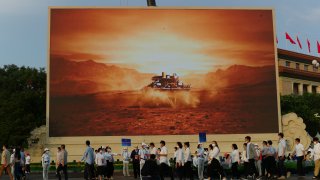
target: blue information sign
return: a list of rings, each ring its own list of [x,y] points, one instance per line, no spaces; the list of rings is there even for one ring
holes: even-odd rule
[[[131,146],[131,139],[128,139],[122,138],[121,143],[122,141],[122,146]]]
[[[201,143],[206,142],[206,133],[205,132],[201,132],[200,134],[199,132],[199,142]]]

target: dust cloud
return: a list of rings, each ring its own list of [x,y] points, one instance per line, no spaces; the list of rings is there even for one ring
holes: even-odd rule
[[[162,107],[183,108],[195,108],[199,105],[200,101],[198,95],[191,93],[193,92],[187,91],[163,91],[151,89],[147,88],[148,89],[144,89],[137,101],[137,102],[140,107]]]

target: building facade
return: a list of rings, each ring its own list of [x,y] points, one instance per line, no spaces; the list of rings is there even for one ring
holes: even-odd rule
[[[320,93],[320,68],[313,64],[312,63],[313,59],[320,63],[320,58],[313,56],[299,53],[281,49],[278,49],[278,55],[279,77],[279,89],[280,95],[285,95],[296,94],[301,95],[305,93]]]

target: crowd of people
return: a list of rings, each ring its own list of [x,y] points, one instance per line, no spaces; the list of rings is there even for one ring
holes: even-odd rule
[[[295,159],[297,164],[297,174],[304,177],[303,161],[308,157],[313,159],[315,166],[313,179],[317,179],[319,175],[320,161],[320,146],[318,137],[313,138],[313,148],[308,153],[300,142],[299,138],[295,138],[295,147],[293,153],[286,157],[287,149],[287,144],[285,139],[283,133],[279,133],[278,147],[274,149],[272,140],[263,141],[260,149],[259,144],[252,144],[250,136],[246,136],[243,144],[243,148],[241,151],[236,144],[232,144],[230,153],[226,153],[223,159],[220,155],[220,149],[217,141],[212,141],[206,149],[202,143],[198,143],[195,153],[191,152],[190,146],[189,142],[177,142],[171,162],[170,163],[169,154],[165,141],[160,141],[160,147],[157,148],[152,142],[148,145],[143,142],[140,148],[137,146],[129,153],[128,148],[124,148],[121,154],[123,161],[123,176],[130,176],[128,168],[130,161],[133,166],[133,177],[144,179],[159,179],[163,180],[166,177],[184,179],[194,179],[194,169],[196,169],[197,178],[202,180],[206,177],[208,179],[226,179],[225,166],[230,167],[232,174],[232,179],[285,179],[289,177],[291,172],[287,171],[284,164],[286,159]],[[87,149],[83,157],[86,163],[85,168],[85,179],[89,179],[94,178],[96,174],[101,180],[105,177],[112,180],[114,156],[120,154],[112,153],[110,147],[100,147],[95,154],[90,145],[90,141],[86,141]],[[244,168],[242,175],[238,170],[241,163]],[[97,166],[97,173],[95,174],[95,163]]]
[[[207,147],[203,147],[203,143],[198,143],[195,151],[193,154],[189,142],[177,142],[174,151],[173,156],[169,158],[169,151],[166,146],[166,142],[162,140],[158,149],[153,142],[147,144],[143,142],[140,147],[137,146],[130,152],[126,146],[121,153],[113,153],[110,146],[102,146],[95,150],[90,145],[90,141],[86,140],[86,148],[83,156],[81,160],[85,163],[84,174],[84,178],[88,180],[97,179],[113,179],[115,156],[121,156],[123,165],[123,176],[130,177],[129,164],[132,163],[133,171],[133,177],[147,180],[151,179],[158,180],[168,177],[173,180],[175,177],[179,179],[194,179],[195,176],[198,180],[209,179],[226,179],[226,169],[231,169],[231,175],[232,179],[285,179],[290,176],[290,172],[285,169],[285,160],[294,159],[297,164],[297,169],[296,173],[300,176],[304,176],[304,172],[303,161],[311,158],[314,162],[315,167],[313,180],[319,178],[320,162],[320,143],[317,137],[313,137],[313,148],[308,150],[302,145],[299,138],[295,138],[295,144],[294,151],[287,156],[287,144],[283,134],[278,134],[279,139],[277,148],[274,149],[272,140],[263,141],[260,149],[259,144],[252,144],[250,136],[246,136],[242,150],[235,144],[231,144],[230,153],[225,153],[223,157],[220,156],[221,152],[217,141],[212,141]],[[29,153],[25,153],[22,147],[16,147],[12,153],[8,150],[7,146],[3,144],[3,150],[1,158],[0,179],[4,171],[8,174],[11,180],[15,180],[28,179],[30,172],[30,166],[31,158]],[[63,144],[57,150],[55,161],[56,177],[61,180],[63,174],[65,180],[68,180],[68,152]],[[49,149],[45,148],[41,159],[43,170],[43,179],[47,180],[51,161]],[[245,168],[240,174],[239,167],[241,165]]]
[[[0,179],[2,176],[4,171],[5,172],[9,175],[10,180],[14,180],[29,179],[30,169],[31,158],[29,153],[25,153],[23,147],[17,147],[12,149],[12,154],[9,150],[7,145],[3,145],[2,150],[1,160],[0,175]]]

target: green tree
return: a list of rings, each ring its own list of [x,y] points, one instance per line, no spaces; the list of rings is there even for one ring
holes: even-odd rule
[[[38,69],[26,67],[18,67],[15,65],[6,65],[0,68],[0,144],[5,143],[9,145],[21,145],[26,146],[26,141],[29,136],[31,131],[35,128],[45,124],[46,100],[46,71],[42,68]]]
[[[320,119],[317,115],[317,113],[320,117],[320,94],[315,94],[305,93],[307,94],[299,95],[290,95],[282,96],[281,99],[281,108],[282,114],[286,114],[291,112],[295,112],[298,116],[302,117],[306,125],[306,129],[308,133],[312,136],[315,136],[320,130]]]

